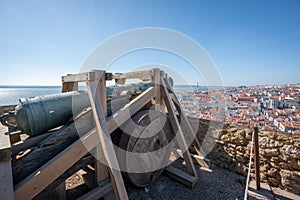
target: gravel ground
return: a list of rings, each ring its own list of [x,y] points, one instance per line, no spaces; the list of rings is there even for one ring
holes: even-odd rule
[[[128,193],[129,199],[136,200],[160,200],[171,199],[169,200],[196,199],[243,199],[245,183],[246,179],[242,176],[224,169],[217,167],[213,167],[213,170],[209,171],[209,170],[202,169],[197,165],[195,165],[199,178],[199,180],[194,188],[190,188],[172,179],[165,175],[163,175],[155,182],[149,186],[145,188],[139,188],[135,187],[128,183],[126,183],[126,188]],[[88,188],[84,185],[80,185],[80,181],[78,175],[73,175],[67,182],[67,191],[68,199],[74,199],[82,195],[88,191]],[[104,199],[107,200],[114,199],[114,195],[111,191]],[[182,169],[185,168],[178,162],[172,164],[172,165]]]
[[[199,181],[192,189],[164,175],[160,177],[157,181],[148,187],[144,188],[136,188],[132,186],[128,185],[127,188],[128,194],[130,199],[150,199],[160,200],[167,199],[173,200],[192,199],[243,199],[244,194],[244,190],[246,179],[242,176],[224,169],[218,167],[214,167],[213,171],[210,172],[206,170],[200,169],[199,166],[196,166],[199,177]]]
[[[246,182],[246,177],[242,176],[238,174],[216,166],[213,166],[212,170],[201,168],[197,165],[195,165],[199,178],[199,180],[193,188],[190,188],[174,180],[163,174],[156,182],[145,188],[137,188],[128,183],[125,184],[129,198],[133,200],[178,200],[190,199],[212,200],[210,199],[219,200],[231,200],[244,199],[244,194]],[[67,197],[69,199],[75,199],[88,192],[89,188],[83,184],[83,181],[78,174],[75,174],[66,181]],[[272,188],[271,197],[270,199],[279,200],[300,200],[300,196],[298,196],[278,188]],[[180,169],[185,170],[185,165],[182,164],[180,159],[171,165]],[[100,200],[113,200],[115,199],[113,190]],[[248,196],[248,200],[254,200],[258,198]]]

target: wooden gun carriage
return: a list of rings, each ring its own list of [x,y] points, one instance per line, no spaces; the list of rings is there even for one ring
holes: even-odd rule
[[[5,199],[29,199],[41,197],[47,192],[56,191],[59,198],[65,198],[65,180],[73,174],[89,165],[94,173],[91,178],[84,180],[92,188],[89,192],[82,196],[81,199],[92,199],[99,198],[113,189],[117,199],[128,199],[123,178],[129,179],[134,185],[142,187],[147,185],[156,180],[161,174],[163,170],[173,178],[191,187],[197,182],[198,178],[192,158],[201,159],[200,144],[190,123],[185,115],[165,72],[156,68],[150,70],[113,74],[97,70],[83,73],[67,75],[62,77],[62,92],[77,91],[79,82],[86,82],[90,106],[61,127],[38,136],[21,139],[19,131],[7,134],[5,129],[1,126],[0,133],[0,196]],[[152,171],[135,173],[129,171],[122,174],[121,170],[127,167],[126,159],[122,161],[122,156],[116,154],[114,144],[127,151],[141,153],[152,152],[167,147],[163,154],[157,154],[159,159],[151,160],[140,157],[132,160],[136,165],[147,166],[154,162],[160,161],[164,163],[163,168]],[[124,84],[127,79],[138,79],[149,82],[150,86],[142,92],[131,92],[130,96],[122,94],[118,96],[107,96],[106,81],[113,80],[119,84]],[[186,164],[186,172],[180,170],[171,166],[170,155],[174,150],[181,155]],[[113,105],[114,101],[119,108],[114,110],[109,117],[107,113],[109,105]],[[122,127],[133,132],[135,137],[123,131]],[[199,155],[193,155],[189,152],[191,148]],[[150,135],[151,137],[140,137]],[[126,97],[127,101],[122,101]],[[165,116],[165,120],[161,120]]]

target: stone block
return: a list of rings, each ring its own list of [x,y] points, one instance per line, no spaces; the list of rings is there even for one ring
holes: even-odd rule
[[[246,161],[246,160],[243,156],[239,155],[236,155],[236,159],[238,162],[245,163]]]
[[[298,195],[300,195],[300,172],[298,171],[281,170],[280,172],[281,178],[281,183],[283,187],[294,193]]]

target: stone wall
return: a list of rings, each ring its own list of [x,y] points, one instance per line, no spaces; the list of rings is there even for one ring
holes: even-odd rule
[[[260,162],[261,182],[267,182],[270,186],[279,187],[288,190],[296,194],[300,195],[300,136],[283,133],[267,131],[259,129],[259,142]],[[212,163],[222,167],[246,176],[248,169],[250,153],[250,148],[253,129],[248,126],[231,125],[227,124],[219,128],[215,129],[213,124],[208,121],[200,121],[197,132],[197,135],[205,151],[208,149],[206,157],[210,159]],[[190,118],[191,123],[194,127],[199,123],[199,119]],[[254,168],[252,164],[251,176],[254,178]],[[213,147],[211,151],[208,147]]]

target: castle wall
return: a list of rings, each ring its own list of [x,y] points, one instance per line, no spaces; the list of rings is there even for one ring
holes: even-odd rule
[[[267,182],[269,185],[286,189],[296,194],[300,195],[300,136],[296,135],[290,135],[287,133],[280,133],[259,129],[260,174],[262,182]],[[222,167],[246,176],[248,169],[251,142],[253,129],[248,126],[231,125],[227,124],[220,129],[215,129],[213,123],[209,121],[205,121],[193,118],[189,118],[191,124],[195,127],[199,124],[197,131],[197,135],[204,149],[209,151],[206,157],[210,159],[212,163]],[[251,177],[254,178],[254,167],[252,164]],[[213,147],[211,151],[206,147]]]

